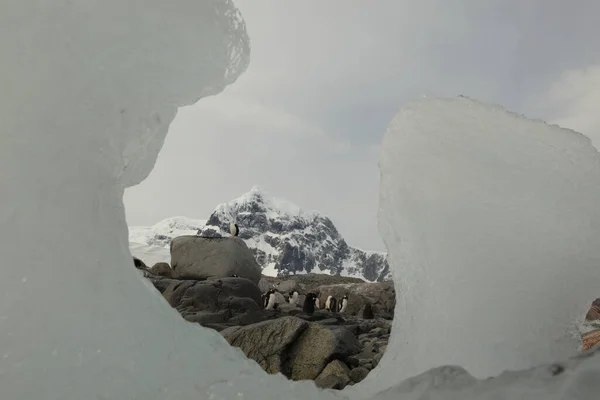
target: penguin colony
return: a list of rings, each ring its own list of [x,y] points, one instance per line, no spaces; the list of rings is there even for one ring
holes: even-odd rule
[[[325,303],[325,310],[332,312],[345,313],[349,303],[348,295],[344,295],[339,301],[334,297],[329,295]],[[313,292],[306,293],[302,308],[303,312],[310,314],[314,313],[314,311],[320,309],[319,295]],[[278,308],[276,292],[278,293],[277,289],[272,288],[262,295],[263,308],[269,310]],[[297,290],[293,290],[287,293],[289,294],[287,300],[291,306],[299,306],[299,298],[300,294]],[[367,316],[369,312],[367,309]]]

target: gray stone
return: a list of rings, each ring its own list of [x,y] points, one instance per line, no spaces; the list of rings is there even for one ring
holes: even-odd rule
[[[352,369],[349,374],[350,379],[356,383],[360,382],[366,378],[370,371],[366,368],[364,367],[359,367]]]
[[[201,312],[216,313],[223,310],[228,310],[230,314],[223,313],[218,315],[229,315],[233,318],[237,317],[236,324],[242,325],[262,321],[265,317],[262,311],[260,293],[257,285],[247,279],[241,278],[225,278],[216,280],[196,281],[186,280],[182,281],[174,280],[162,294],[172,307],[176,308],[185,319],[191,318],[200,323],[205,320],[207,314],[202,314],[198,317],[193,317]],[[217,322],[211,320],[209,322]]]
[[[377,353],[373,358],[372,364],[373,362],[373,367],[376,367],[379,363],[380,362],[383,355],[382,353]]]
[[[296,280],[284,280],[286,281],[279,282],[274,285],[275,288],[279,291],[283,293],[288,293],[293,290],[299,291],[300,290],[300,286]]]
[[[266,293],[270,288],[271,290],[272,286],[266,279],[262,278],[261,278],[258,283],[259,288],[262,294]]]
[[[332,329],[312,323],[294,343],[289,350],[290,369],[290,373],[289,377],[293,380],[299,380],[308,379],[313,380],[321,373],[327,362],[333,358],[337,358],[343,360],[349,356],[356,354],[360,351],[359,343],[353,334],[341,327],[336,327],[336,329]]]
[[[327,365],[315,380],[315,384],[319,387],[326,388],[337,389],[342,390],[351,380],[349,376],[350,372],[349,368],[344,363],[339,360],[333,360]],[[335,376],[335,379],[330,378]]]
[[[257,284],[261,278],[261,268],[243,240],[237,237],[219,238],[208,238],[197,236],[181,236],[174,238],[171,242],[171,258],[174,275],[177,279],[184,279],[201,280],[211,278],[225,278],[234,275],[248,279]]]
[[[273,374],[281,372],[285,375],[289,375],[284,362],[287,357],[287,348],[308,328],[309,323],[300,319],[292,317],[285,317],[275,320],[271,320],[243,327],[228,328],[221,333],[232,346],[238,347],[245,353],[247,357],[255,361],[267,372]]]
[[[169,264],[165,262],[160,262],[155,264],[151,269],[150,267],[150,272],[154,275],[163,277],[168,278],[172,278],[173,276],[173,272]]]
[[[374,316],[393,314],[395,303],[395,291],[392,282],[368,283],[354,283],[332,284],[322,285],[315,289],[319,294],[320,301],[323,305],[329,295],[334,296],[337,300],[341,299],[344,295],[348,295],[348,306],[346,310],[346,314],[362,316],[362,310],[366,303],[371,303],[373,307]]]

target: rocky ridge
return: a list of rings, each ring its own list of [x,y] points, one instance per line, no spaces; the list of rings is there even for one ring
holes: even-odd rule
[[[252,254],[240,238],[203,238],[191,236],[183,236],[175,238],[171,248],[174,267],[159,262],[149,269],[142,260],[134,257],[134,265],[156,288],[170,305],[178,311],[185,320],[219,331],[230,344],[239,348],[269,373],[281,373],[293,380],[313,379],[319,387],[337,389],[359,382],[377,365],[385,350],[389,339],[395,296],[391,283],[367,283],[357,278],[316,274],[307,274],[286,278],[262,277],[257,279],[255,273],[261,271],[257,263],[247,257]],[[345,313],[324,310],[323,306],[328,295],[348,296],[349,305]],[[303,312],[302,305],[308,292],[317,294],[321,302],[321,307],[312,312]],[[276,292],[277,306],[273,309],[265,309],[261,295],[272,289]],[[300,293],[298,305],[293,305],[288,302],[290,290]],[[367,303],[374,314],[364,313]],[[223,268],[214,268],[217,263]]]
[[[200,236],[213,237],[228,236],[230,222],[236,222],[240,228],[239,237],[245,240],[263,269],[263,274],[271,276],[285,276],[310,273],[326,273],[334,275],[355,276],[371,282],[391,280],[386,253],[367,251],[349,246],[339,233],[330,219],[314,211],[307,211],[287,201],[272,196],[255,186],[247,193],[229,202],[218,205],[203,228],[199,232]]]

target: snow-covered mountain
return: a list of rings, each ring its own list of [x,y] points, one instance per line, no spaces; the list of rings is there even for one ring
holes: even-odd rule
[[[171,239],[177,236],[199,234],[210,237],[229,235],[229,224],[234,221],[240,227],[240,236],[254,253],[257,260],[263,268],[263,274],[269,276],[283,276],[292,274],[319,273],[337,274],[362,278],[368,281],[379,281],[391,279],[386,253],[367,251],[348,246],[329,218],[325,217],[314,211],[306,211],[288,201],[274,197],[255,186],[249,192],[234,200],[218,205],[208,220],[200,220],[181,217],[168,218],[151,227],[130,227],[129,234],[130,247],[132,254],[150,265],[161,261],[170,262],[169,246]]]
[[[255,186],[249,192],[234,200],[218,205],[201,231],[201,236],[229,236],[229,223],[236,222],[240,229],[240,236],[253,251],[257,260],[263,266],[263,275],[274,276],[283,276],[291,274],[318,273],[327,273],[358,277],[371,281],[391,280],[386,253],[365,251],[347,245],[344,239],[339,233],[330,219],[314,211],[307,211],[288,201],[274,197]]]

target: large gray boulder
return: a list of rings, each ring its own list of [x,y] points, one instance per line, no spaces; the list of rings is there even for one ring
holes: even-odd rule
[[[392,318],[394,311],[396,299],[394,287],[392,282],[383,282],[379,283],[361,283],[341,284],[325,285],[319,286],[316,290],[319,294],[320,305],[324,307],[325,301],[329,295],[333,296],[339,301],[344,295],[348,295],[348,306],[346,312],[349,315],[362,315],[362,310],[367,302],[372,304],[375,316]]]
[[[172,268],[174,278],[181,279],[202,280],[210,278],[219,278],[230,277],[235,274],[239,277],[246,278],[257,284],[261,278],[261,268],[255,259],[253,254],[242,239],[237,237],[217,238],[211,238],[195,236],[180,236],[173,239],[170,247]]]
[[[200,281],[184,280],[169,280],[170,284],[163,292],[164,297],[172,307],[176,309],[186,320],[203,324],[229,322],[239,325],[247,325],[261,321],[266,318],[261,306],[261,293],[256,284],[246,278],[223,278]]]
[[[279,319],[267,321],[240,328],[235,327],[227,329],[221,332],[225,339],[234,347],[238,347],[245,353],[247,357],[255,361],[267,372],[271,374],[282,373],[287,375],[286,367],[287,349],[300,335],[304,330],[308,327],[309,323],[301,319],[290,317],[284,317]]]

